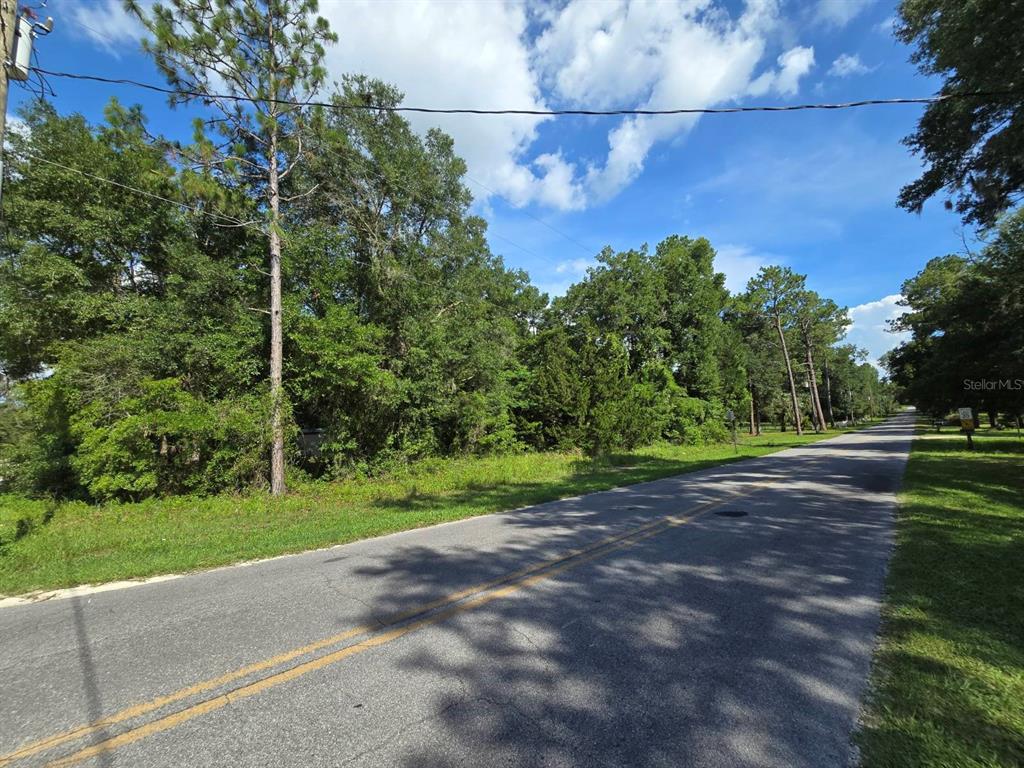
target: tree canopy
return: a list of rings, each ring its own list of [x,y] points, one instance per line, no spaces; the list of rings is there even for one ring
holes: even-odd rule
[[[1003,222],[992,241],[976,256],[949,255],[932,259],[921,272],[903,284],[903,303],[907,310],[894,321],[894,330],[909,332],[912,337],[888,354],[886,362],[895,383],[903,389],[905,398],[938,417],[962,406],[988,412],[995,423],[1000,412],[1019,417],[1024,411],[1024,270],[1024,211],[1018,211]]]
[[[917,46],[911,58],[923,74],[944,78],[939,94],[954,97],[927,105],[916,131],[904,141],[927,165],[921,177],[902,189],[898,204],[912,211],[919,211],[927,200],[944,190],[956,200],[948,202],[969,222],[990,227],[998,216],[1018,203],[1024,190],[1024,95],[1021,50],[1024,43],[1024,4],[1016,0],[901,0],[896,34],[903,42]],[[964,93],[981,93],[981,97],[955,98]]]

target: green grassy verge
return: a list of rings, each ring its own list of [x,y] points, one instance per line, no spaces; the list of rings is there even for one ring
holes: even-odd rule
[[[975,439],[976,451],[968,452],[962,435],[921,434],[914,442],[903,489],[897,527],[897,542],[888,579],[882,634],[859,740],[863,768],[1009,766],[1024,766],[1024,444],[1011,433],[981,432]]]
[[[294,486],[286,497],[276,499],[263,494],[154,499],[141,503],[92,506],[81,503],[54,504],[0,495],[0,594],[12,595],[37,590],[192,570],[330,545],[658,478],[768,453],[837,434],[822,435],[769,432],[756,438],[743,436],[736,454],[731,444],[703,446],[658,445],[596,461],[565,453],[529,453],[489,457],[428,460],[412,465],[408,471],[386,477],[329,483],[310,482]]]

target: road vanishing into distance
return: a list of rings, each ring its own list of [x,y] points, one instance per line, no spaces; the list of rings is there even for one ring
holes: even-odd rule
[[[322,550],[132,587],[0,608],[0,766],[587,766],[846,766],[874,643],[896,499],[910,446],[914,415],[906,413],[871,429],[767,456],[676,477]]]

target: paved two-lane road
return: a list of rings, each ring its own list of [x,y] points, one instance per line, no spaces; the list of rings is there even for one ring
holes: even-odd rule
[[[0,609],[0,765],[165,766],[786,766],[846,766],[877,625],[879,601],[890,546],[895,497],[909,449],[914,415],[907,413],[870,430],[706,471],[329,549],[124,589]]]

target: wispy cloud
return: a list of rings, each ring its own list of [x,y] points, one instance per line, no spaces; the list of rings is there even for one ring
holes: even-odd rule
[[[758,273],[761,267],[785,262],[782,258],[771,254],[760,253],[748,246],[727,243],[716,247],[716,254],[714,265],[716,271],[724,273],[726,278],[725,283],[727,289],[734,294],[743,292],[749,279]]]
[[[899,316],[905,309],[897,304],[903,298],[898,294],[892,294],[875,301],[865,303],[849,308],[852,323],[847,333],[847,341],[867,350],[870,362],[882,371],[879,361],[881,356],[909,337],[909,333],[893,333],[889,331],[888,321]]]
[[[813,15],[814,20],[824,25],[839,28],[844,27],[869,7],[874,4],[875,0],[819,0],[814,10]]]
[[[880,33],[887,36],[894,35],[897,23],[897,18],[894,16],[889,16],[877,24],[875,28]]]
[[[95,4],[81,2],[64,5],[61,9],[69,13],[72,23],[70,27],[116,58],[120,58],[126,48],[135,51],[146,31],[135,17],[126,10],[121,0],[101,0]],[[151,0],[144,0],[140,4],[144,9],[152,5]]]
[[[560,262],[555,268],[556,274],[570,275],[576,277],[581,277],[585,274],[587,269],[593,265],[592,260],[581,258]]]
[[[764,138],[726,156],[724,170],[689,188],[699,201],[714,201],[715,209],[724,213],[713,221],[725,241],[763,243],[830,239],[841,235],[852,215],[879,206],[890,209],[902,185],[913,178],[918,164],[897,143],[875,139],[852,130],[821,136],[796,148],[781,137]],[[736,211],[744,211],[742,216],[734,215]]]
[[[828,72],[830,76],[843,78],[848,77],[866,74],[874,71],[875,67],[870,67],[864,64],[858,54],[852,54],[842,53],[833,62]]]

